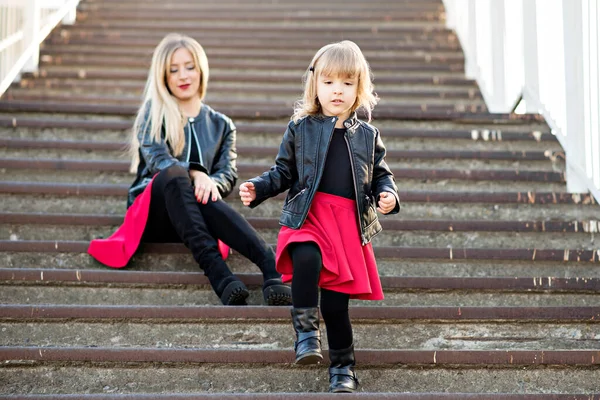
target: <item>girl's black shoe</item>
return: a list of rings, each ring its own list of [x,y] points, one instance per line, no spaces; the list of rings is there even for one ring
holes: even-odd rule
[[[358,386],[359,382],[354,372],[355,361],[354,356],[354,349],[352,344],[349,348],[338,350],[330,349],[329,352],[331,363],[329,370],[330,383],[329,392],[336,393],[351,393],[356,391]]]
[[[297,337],[294,347],[296,354],[295,363],[304,365],[319,363],[323,358],[321,352],[321,346],[319,326],[319,316],[317,306],[310,308],[292,308],[291,312],[293,324]]]

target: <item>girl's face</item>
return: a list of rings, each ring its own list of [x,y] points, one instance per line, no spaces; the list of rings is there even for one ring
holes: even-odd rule
[[[338,122],[335,127],[343,127],[343,122],[350,116],[351,110],[357,98],[358,83],[358,79],[354,78],[339,76],[332,76],[320,75],[317,79],[317,96],[321,106],[322,113],[327,116],[334,116],[338,117]]]
[[[199,96],[200,76],[200,72],[198,67],[195,63],[193,56],[186,48],[180,48],[172,54],[170,65],[167,70],[167,85],[172,95],[180,101],[186,101],[191,99],[195,96]]]

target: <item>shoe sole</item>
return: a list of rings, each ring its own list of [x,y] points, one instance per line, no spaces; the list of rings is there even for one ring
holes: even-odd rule
[[[249,297],[249,293],[245,285],[240,281],[233,281],[227,285],[223,292],[221,296],[221,300],[224,305],[247,305],[246,299]]]
[[[265,301],[267,305],[274,306],[287,306],[292,305],[292,301],[291,290],[288,286],[281,284],[273,284],[268,286],[263,289],[263,296]]]
[[[295,363],[301,365],[307,365],[316,364],[320,363],[323,359],[323,358],[322,354],[318,353],[307,353],[296,359]]]

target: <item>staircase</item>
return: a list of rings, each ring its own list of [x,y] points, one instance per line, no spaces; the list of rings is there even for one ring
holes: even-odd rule
[[[600,399],[600,208],[589,194],[570,194],[564,186],[564,153],[540,115],[489,115],[476,83],[464,77],[464,59],[456,35],[444,27],[444,12],[441,0],[318,0],[222,0],[218,2],[182,0],[81,0],[76,25],[56,28],[43,45],[39,73],[26,75],[0,98],[0,193],[2,204],[0,215],[0,399],[144,399],[437,399]],[[166,33],[175,31],[191,35],[206,48],[212,72],[206,103],[232,117],[237,127],[240,182],[270,168],[295,100],[301,95],[301,76],[318,47],[347,38],[359,43],[374,70],[376,90],[382,99],[374,113],[374,124],[381,130],[403,203],[399,215],[381,218],[385,231],[373,241],[387,299],[380,302],[355,302],[352,309],[361,393],[352,395],[328,395],[327,366],[293,366],[293,334],[288,309],[261,305],[259,271],[236,253],[228,261],[251,290],[250,307],[222,307],[187,250],[180,244],[145,245],[126,270],[110,270],[85,254],[90,239],[109,236],[122,221],[130,176],[124,146],[140,97],[153,49]],[[243,207],[234,192],[228,199],[270,243],[275,243],[283,197],[274,198],[253,211]]]

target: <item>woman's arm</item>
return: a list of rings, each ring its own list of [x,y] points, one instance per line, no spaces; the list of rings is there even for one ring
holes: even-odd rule
[[[151,136],[151,124],[147,119],[138,132],[138,138],[140,145],[140,153],[145,162],[147,167],[151,172],[153,174],[165,169],[175,164],[179,165],[189,171],[189,163],[180,161],[172,155],[168,146],[165,141],[164,131],[162,132],[160,141],[156,142]]]
[[[393,210],[387,214],[394,214],[399,212],[399,201],[398,190],[394,180],[393,174],[385,161],[386,150],[382,140],[378,129],[376,129],[375,139],[374,160],[374,168],[373,175],[372,190],[376,200],[376,205],[379,201],[379,196],[384,192],[390,192],[395,198],[396,204]]]
[[[228,120],[224,127],[226,131],[223,136],[223,140],[219,149],[215,156],[210,177],[215,183],[220,193],[223,198],[227,196],[232,192],[238,177],[236,163],[237,156],[236,145],[236,128],[232,121]]]

